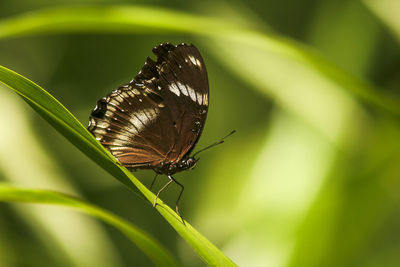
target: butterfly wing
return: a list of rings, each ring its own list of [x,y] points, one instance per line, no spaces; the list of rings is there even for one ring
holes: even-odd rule
[[[179,161],[191,152],[201,133],[205,122],[208,106],[208,80],[204,63],[197,49],[192,45],[183,44],[175,46],[171,44],[162,44],[152,50],[157,56],[156,62],[148,58],[141,71],[128,85],[121,87],[99,101],[90,118],[89,130],[124,166],[132,168],[153,168],[160,164]]]
[[[159,78],[155,83],[160,94],[165,100],[170,110],[177,133],[177,138],[174,149],[169,158],[173,161],[178,161],[183,158],[191,152],[198,140],[204,127],[208,109],[209,87],[207,73],[204,62],[197,48],[192,45],[187,45],[183,44],[176,46],[169,44],[164,44],[152,49],[157,56],[157,66]]]

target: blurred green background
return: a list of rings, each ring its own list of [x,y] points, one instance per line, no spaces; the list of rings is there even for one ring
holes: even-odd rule
[[[0,63],[39,84],[59,100],[85,125],[97,100],[135,76],[154,46],[164,42],[195,44],[204,57],[210,79],[210,106],[206,126],[197,149],[217,140],[233,129],[238,130],[225,144],[203,153],[195,170],[175,175],[186,187],[179,209],[187,220],[240,266],[400,266],[400,126],[399,88],[400,84],[400,2],[396,0],[334,1],[254,1],[98,1],[0,0]],[[42,119],[12,91],[0,84],[0,180],[29,188],[51,189],[71,194],[109,210],[132,222],[155,237],[175,255],[184,266],[204,266],[202,262],[156,211],[91,161]],[[115,229],[87,216],[59,207],[28,204],[0,203],[0,266],[148,266],[152,263],[128,239]],[[108,7],[112,4],[137,5],[179,11],[188,15],[173,23],[187,25],[188,30],[180,31],[168,28],[155,30],[146,24],[134,32],[102,29],[7,35],[7,24],[2,24],[3,20],[48,7],[62,7],[67,4],[88,4]],[[190,16],[200,16],[232,26],[216,29],[201,23],[199,28],[191,26]],[[170,187],[162,198],[173,206],[179,187]],[[134,173],[145,184],[150,184],[154,173],[148,171]],[[158,188],[167,181],[165,177],[157,182]]]

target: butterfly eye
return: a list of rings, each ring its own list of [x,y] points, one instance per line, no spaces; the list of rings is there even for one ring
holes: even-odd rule
[[[185,163],[186,167],[185,165],[186,169],[193,169],[195,166],[197,162],[193,157],[191,157],[187,159]]]

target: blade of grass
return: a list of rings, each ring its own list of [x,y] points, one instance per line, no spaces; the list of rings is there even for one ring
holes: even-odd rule
[[[57,192],[42,190],[21,189],[12,186],[0,183],[0,201],[7,202],[22,202],[66,206],[95,217],[115,227],[128,237],[132,242],[148,256],[150,260],[154,262],[158,266],[179,266],[175,260],[162,245],[148,234],[130,223],[115,215],[98,207],[85,202],[76,198]]]
[[[107,150],[103,148],[76,118],[60,103],[46,91],[28,79],[4,67],[0,66],[0,81],[21,96],[27,103],[53,126],[73,144],[90,158],[115,177],[126,185],[138,192],[143,196],[152,204],[156,196],[149,190],[125,168],[118,163]],[[180,217],[158,198],[156,208],[159,212],[198,254],[209,266],[236,266],[232,261],[210,242],[187,223],[182,224]]]
[[[0,38],[7,38],[27,35],[61,33],[59,32],[114,33],[160,33],[165,34],[167,30],[173,32],[180,31],[188,33],[207,34],[205,35],[215,34],[223,28],[234,30],[234,26],[205,17],[201,17],[181,12],[160,8],[153,6],[130,5],[128,6],[116,5],[114,6],[75,6],[48,8],[30,12],[10,18],[4,19],[0,21]],[[212,30],[215,25],[217,30]]]

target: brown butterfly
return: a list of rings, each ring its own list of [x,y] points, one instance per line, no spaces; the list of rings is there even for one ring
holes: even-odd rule
[[[122,165],[132,170],[141,169],[153,169],[156,173],[152,186],[158,174],[168,175],[169,181],[157,194],[154,205],[159,194],[173,181],[182,188],[176,202],[176,210],[179,215],[178,203],[184,189],[183,185],[174,179],[172,175],[178,172],[192,168],[196,165],[197,160],[190,154],[198,141],[203,129],[207,115],[209,100],[209,86],[205,64],[196,46],[184,44],[174,45],[166,43],[153,48],[153,52],[157,57],[156,61],[148,58],[138,75],[129,83],[119,88],[97,102],[97,106],[91,114],[88,129],[101,144],[107,148],[119,161]],[[208,147],[224,142],[222,140]]]

